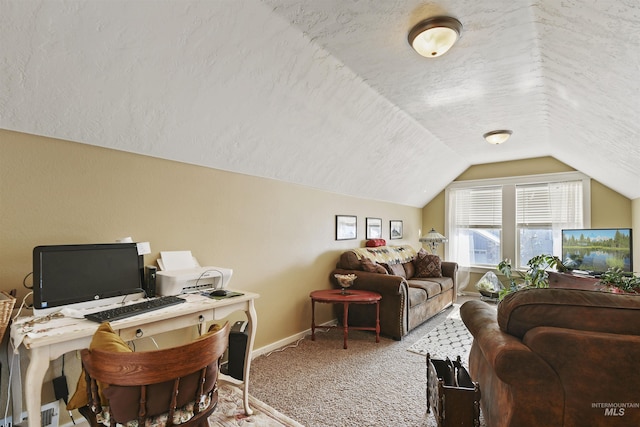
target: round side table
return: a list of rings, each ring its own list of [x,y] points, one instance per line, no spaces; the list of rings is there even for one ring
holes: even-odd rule
[[[312,321],[311,325],[312,335],[312,340],[315,341],[315,302],[322,303],[343,304],[343,323],[344,349],[347,349],[348,329],[369,330],[376,332],[376,343],[379,343],[380,326],[379,317],[379,304],[381,299],[381,295],[375,292],[358,290],[349,290],[344,293],[340,290],[336,289],[330,290],[319,290],[311,292],[310,296],[312,303]],[[375,326],[367,327],[352,327],[348,326],[348,310],[350,304],[376,304],[376,319]],[[340,326],[327,326],[330,328],[340,328]]]

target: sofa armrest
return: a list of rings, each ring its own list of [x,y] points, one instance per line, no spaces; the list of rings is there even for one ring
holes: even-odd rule
[[[441,261],[442,274],[443,276],[452,278],[455,284],[458,269],[458,265],[456,262],[448,261]]]
[[[453,293],[454,303],[457,301],[458,289],[457,279],[458,265],[456,262],[448,261],[442,261],[441,263],[442,275],[445,277],[450,277],[453,282]]]
[[[577,425],[605,425],[608,419],[623,417],[625,421],[624,425],[640,425],[640,408],[638,408],[638,391],[640,387],[640,371],[637,364],[640,359],[640,336],[543,326],[532,329],[525,335],[523,342],[544,359],[558,374],[566,396],[565,417],[572,420]],[[594,406],[595,403],[635,403],[634,407],[616,408],[614,412],[606,412],[606,406]],[[606,414],[619,416],[612,417]]]
[[[351,289],[372,291],[379,293],[382,297],[380,304],[380,322],[381,334],[400,341],[408,330],[408,284],[403,277],[399,276],[368,272],[357,270],[336,269],[331,273],[330,280],[334,287],[340,288],[333,274],[355,274],[357,277]],[[373,313],[368,310],[371,306],[367,306],[354,304],[349,311],[349,324],[358,325],[372,325],[371,315]],[[339,320],[341,313],[337,313]]]
[[[477,300],[466,301],[461,307],[460,314],[462,319],[484,357],[495,373],[504,383],[520,387],[525,384],[532,386],[541,386],[560,383],[557,375],[543,359],[529,348],[519,339],[502,331],[498,326],[496,311],[485,302]]]
[[[331,274],[330,278],[333,286],[337,288],[341,288],[334,276],[336,274],[355,274],[357,278],[352,285],[352,289],[366,290],[380,293],[383,297],[386,295],[400,295],[407,286],[406,281],[403,277],[399,276],[354,270],[335,269]]]

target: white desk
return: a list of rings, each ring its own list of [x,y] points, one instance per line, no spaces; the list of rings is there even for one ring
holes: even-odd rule
[[[257,318],[253,302],[260,295],[243,291],[244,295],[225,299],[217,300],[194,294],[182,295],[187,302],[130,318],[111,322],[112,327],[125,341],[129,341],[208,322],[222,319],[237,311],[245,311],[248,321],[247,327],[248,339],[245,356],[243,383],[245,413],[249,416],[253,412],[249,405],[248,393],[251,358],[257,324]],[[29,427],[41,427],[41,392],[43,380],[50,363],[65,353],[89,347],[93,335],[100,324],[88,320],[64,318],[36,324],[34,330],[25,337],[19,349],[26,352],[30,360],[25,375],[24,387]],[[13,407],[15,424],[23,420],[17,420],[22,412],[21,396],[14,396]],[[12,339],[25,324],[24,319],[19,318],[11,326]],[[20,375],[13,375],[12,381],[20,381]],[[19,390],[19,384],[15,385],[12,390]],[[201,328],[200,333],[206,332],[206,328]]]

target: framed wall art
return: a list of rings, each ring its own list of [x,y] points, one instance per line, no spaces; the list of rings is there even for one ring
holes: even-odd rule
[[[373,239],[382,238],[382,218],[376,218],[366,217],[366,239]]]
[[[357,238],[357,217],[349,215],[336,215],[336,240],[348,240]]]
[[[390,223],[390,239],[402,239],[403,237],[403,224],[402,220],[391,220]]]

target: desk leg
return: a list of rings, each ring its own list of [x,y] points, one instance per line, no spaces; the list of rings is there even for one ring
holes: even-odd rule
[[[254,305],[254,301],[252,298],[249,302],[249,309],[246,313],[248,320],[248,341],[245,355],[244,372],[243,376],[244,388],[243,396],[245,413],[247,415],[252,415],[253,411],[249,405],[249,379],[251,360],[257,325],[257,317]]]
[[[343,349],[347,349],[348,328],[348,315],[349,303],[344,301],[343,306],[344,304],[343,321],[343,330],[344,344]]]
[[[28,421],[29,427],[41,427],[41,390],[45,374],[49,367],[49,355],[48,346],[30,349],[30,360],[26,372],[24,390],[24,394],[26,402]]]

